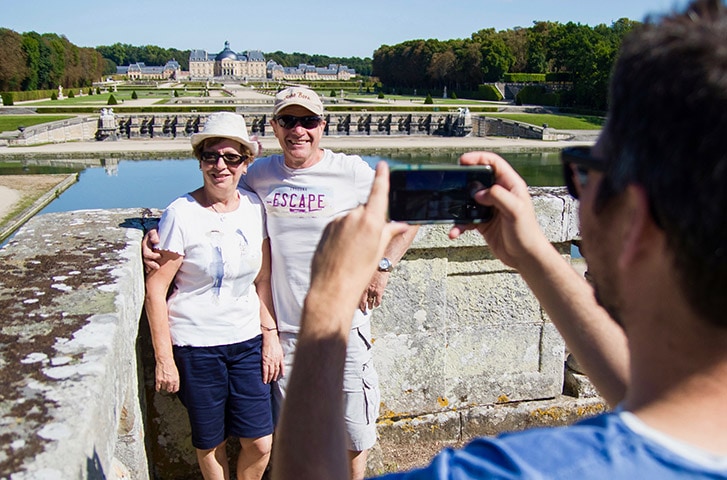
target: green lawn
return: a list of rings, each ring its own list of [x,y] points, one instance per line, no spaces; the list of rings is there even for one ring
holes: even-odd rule
[[[487,117],[494,117],[507,119],[526,123],[538,126],[545,124],[552,128],[560,130],[597,130],[601,129],[605,120],[604,117],[584,115],[568,115],[517,113],[487,113]]]
[[[413,104],[422,104],[423,106],[426,97],[422,96],[400,95],[385,95],[384,99],[379,99],[377,94],[350,94],[346,93],[343,98],[360,101],[381,101],[392,100],[409,102]],[[433,105],[480,105],[484,103],[493,103],[482,100],[464,99],[453,99],[449,98],[445,99],[440,97],[432,97]],[[329,92],[323,92],[327,97]]]
[[[73,115],[0,115],[0,132],[17,130],[19,126],[27,127],[44,123],[63,120],[76,117]]]
[[[104,93],[91,95],[87,95],[87,89],[84,89],[84,96],[78,96],[78,89],[74,89],[75,98],[65,98],[61,100],[53,100],[49,99],[33,103],[34,106],[106,106],[109,98],[112,93]],[[159,100],[155,103],[165,103],[174,97],[174,89],[152,89],[141,88],[137,89],[120,89],[113,94],[118,103],[132,100],[132,93],[136,91],[138,99],[142,99],[146,98]],[[179,97],[190,96],[200,96],[200,90],[189,90],[186,93],[182,87],[177,89]],[[68,90],[64,90],[64,95],[67,95]]]

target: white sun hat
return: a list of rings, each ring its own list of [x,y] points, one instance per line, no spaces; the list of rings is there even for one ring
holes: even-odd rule
[[[227,138],[247,146],[255,157],[258,153],[258,144],[249,138],[244,118],[240,115],[229,112],[217,112],[209,115],[206,120],[203,132],[192,134],[191,139],[192,149],[196,148],[201,142],[208,138]]]

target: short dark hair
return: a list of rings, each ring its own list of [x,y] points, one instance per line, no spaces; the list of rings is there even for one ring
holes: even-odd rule
[[[605,153],[609,160],[609,168],[606,175],[613,189],[619,191],[629,184],[639,184],[646,190],[656,222],[666,233],[681,285],[695,311],[715,324],[727,327],[727,213],[727,14],[723,0],[696,0],[681,13],[674,13],[656,20],[649,19],[625,38],[613,71],[610,87],[610,107],[605,129]]]

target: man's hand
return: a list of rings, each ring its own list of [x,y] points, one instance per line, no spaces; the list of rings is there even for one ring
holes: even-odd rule
[[[382,162],[377,166],[375,178],[368,203],[353,210],[346,216],[335,220],[328,225],[323,234],[312,263],[311,290],[315,294],[335,295],[330,300],[330,304],[338,306],[344,298],[347,303],[354,299],[353,305],[361,308],[362,298],[361,294],[371,281],[380,259],[393,237],[407,231],[408,225],[395,222],[387,222],[386,217],[388,198],[388,166]],[[386,282],[382,280],[374,287],[379,304]]]
[[[159,243],[158,229],[151,229],[144,237],[142,241],[142,258],[145,266],[145,270],[147,273],[152,270],[158,270],[160,267],[159,261],[161,258],[161,254],[154,250],[154,246]]]
[[[386,272],[377,271],[373,275],[363,294],[359,306],[359,308],[364,314],[368,308],[370,310],[381,305],[385,289],[387,285],[390,276],[390,272]]]
[[[353,210],[346,216],[335,220],[327,226],[320,241],[312,262],[311,285],[304,305],[293,370],[289,381],[286,399],[278,426],[273,471],[274,478],[289,479],[350,478],[350,464],[346,448],[342,386],[347,341],[354,312],[387,246],[393,237],[407,230],[407,224],[386,221],[388,194],[388,167],[382,162],[378,166],[368,203]]]
[[[470,152],[462,155],[459,162],[463,165],[492,165],[495,175],[495,182],[491,188],[476,192],[474,198],[479,204],[496,207],[493,219],[488,222],[472,225],[456,225],[450,231],[449,235],[453,240],[466,230],[477,229],[484,237],[491,249],[504,264],[517,269],[541,248],[549,248],[550,244],[538,224],[531,198],[526,183],[504,159],[492,152]]]

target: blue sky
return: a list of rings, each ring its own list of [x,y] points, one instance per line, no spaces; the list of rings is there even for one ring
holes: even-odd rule
[[[472,33],[484,28],[504,29],[531,26],[534,21],[575,22],[588,25],[607,24],[624,17],[641,21],[646,14],[664,12],[674,6],[683,6],[686,0],[373,0],[348,1],[344,0],[236,0],[220,1],[176,0],[172,2],[159,0],[0,0],[0,26],[20,33],[31,31],[64,35],[77,46],[110,45],[117,42],[135,45],[155,45],[166,48],[201,49],[216,54],[228,40],[235,51],[251,50],[297,52],[335,56],[372,56],[374,50],[383,44],[393,45],[407,40],[436,38],[442,40],[469,37]]]

